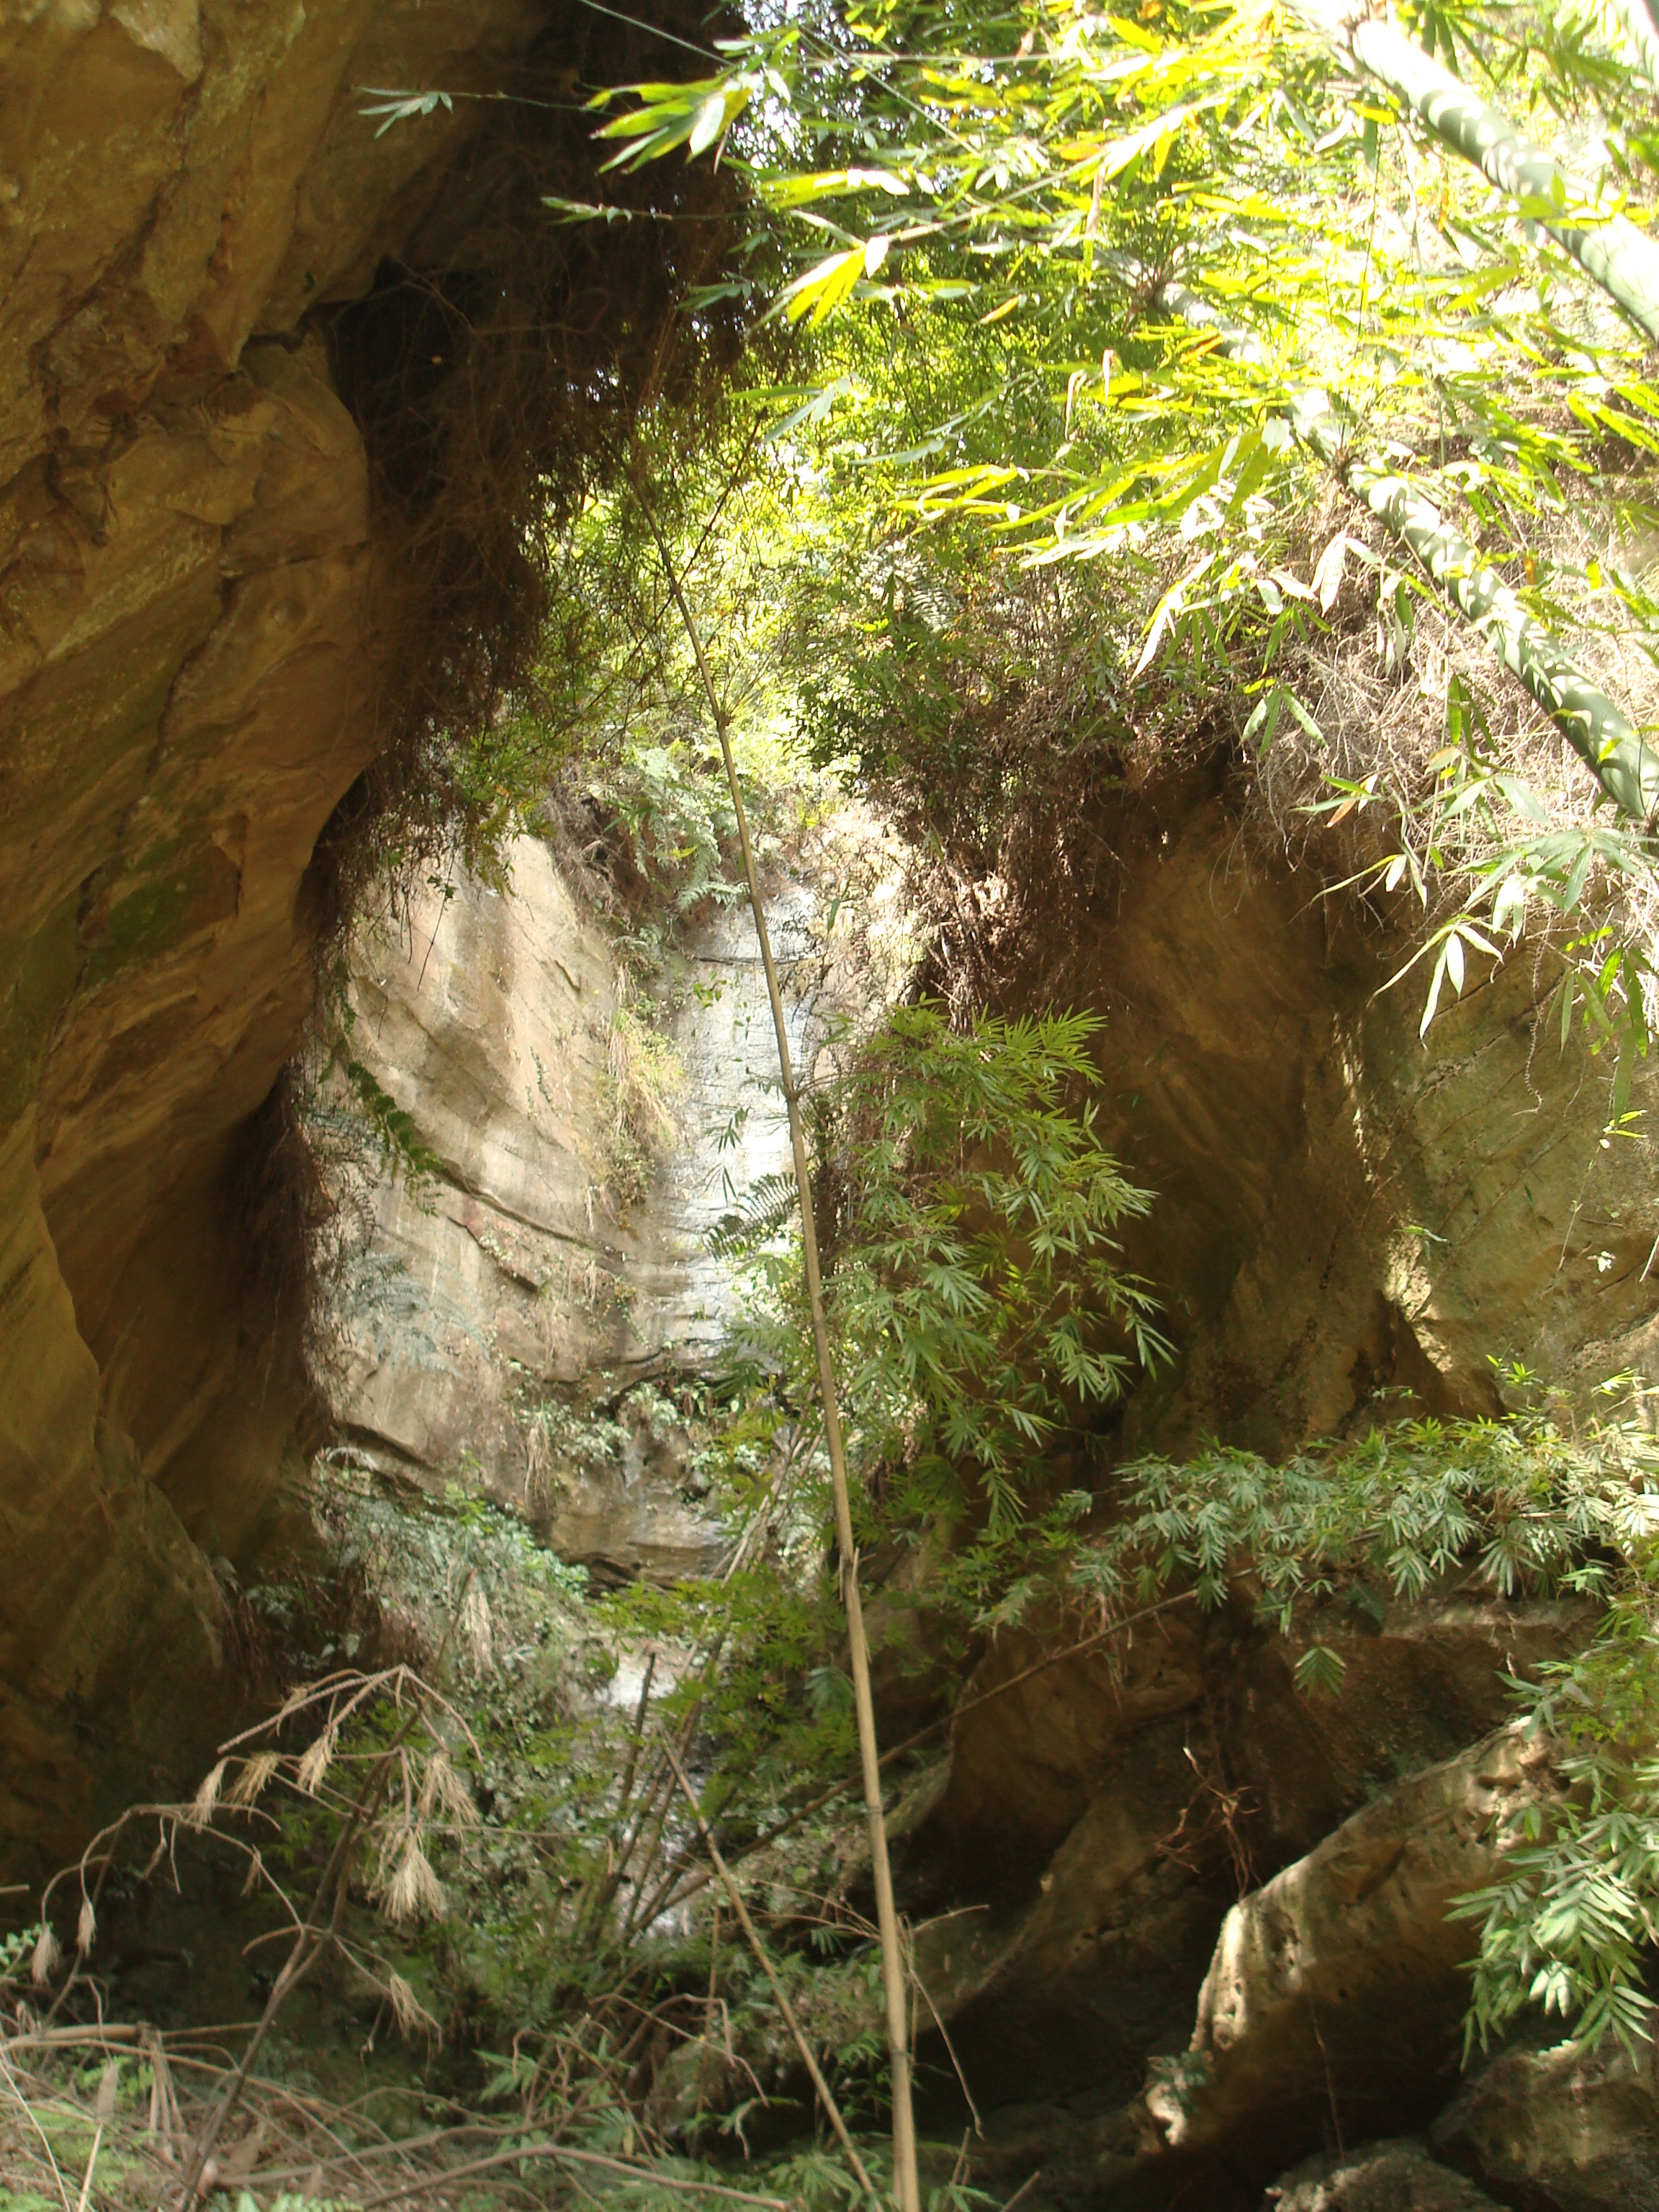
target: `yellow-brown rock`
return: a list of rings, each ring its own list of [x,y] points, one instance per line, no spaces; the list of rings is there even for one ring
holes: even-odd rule
[[[462,101],[382,134],[361,113],[364,85],[486,88],[574,11],[518,0],[22,0],[0,20],[0,1496],[7,1563],[0,1605],[0,1829],[18,1861],[61,1844],[118,1793],[164,1794],[188,1772],[198,1745],[162,1739],[155,1717],[185,1705],[198,1735],[213,1725],[221,1604],[210,1561],[246,1556],[276,1524],[301,1395],[295,1345],[277,1297],[255,1126],[312,1003],[316,933],[309,874],[323,828],[386,735],[374,638],[391,556],[371,501],[369,456],[329,353],[328,312],[367,293],[386,256],[407,256],[484,109]]]

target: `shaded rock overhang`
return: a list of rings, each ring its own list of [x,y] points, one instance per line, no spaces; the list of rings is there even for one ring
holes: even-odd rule
[[[313,1005],[319,945],[339,913],[338,825],[374,814],[373,763],[508,681],[540,611],[523,525],[591,430],[574,405],[538,447],[500,404],[477,334],[504,297],[542,190],[592,173],[586,87],[675,70],[674,47],[570,0],[359,1],[309,11],[299,0],[28,0],[0,27],[0,1836],[14,1873],[79,1837],[121,1796],[167,1796],[185,1780],[228,1700],[222,1560],[246,1563],[283,1534],[285,1485],[308,1443],[276,1089]],[[522,409],[538,373],[614,413],[629,347],[659,362],[688,252],[716,251],[713,220],[564,245],[537,272],[544,323],[503,380]],[[446,385],[465,379],[475,447],[519,478],[467,528],[496,531],[495,569],[463,584],[443,499],[459,447],[441,443]],[[377,136],[364,87],[533,94],[535,108],[460,98]],[[423,696],[410,689],[410,625],[424,638]]]

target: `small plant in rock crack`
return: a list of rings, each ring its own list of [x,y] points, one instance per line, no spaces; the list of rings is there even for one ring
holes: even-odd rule
[[[672,1151],[679,1135],[675,1105],[684,1082],[684,1068],[672,1041],[652,1025],[648,1007],[624,996],[611,1018],[607,1043],[607,1067],[602,1091],[602,1104],[608,1124],[605,1188],[613,1210],[624,1214],[643,1199],[657,1165]]]

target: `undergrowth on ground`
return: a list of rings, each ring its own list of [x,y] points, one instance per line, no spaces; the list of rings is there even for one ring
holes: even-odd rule
[[[191,1804],[137,1808],[48,1895],[41,1920],[9,1939],[0,1966],[8,2104],[0,2122],[26,2212],[86,2173],[101,2109],[108,2160],[91,2201],[122,2208],[187,2168],[230,2079],[222,2031],[122,2020],[100,2001],[105,1917],[118,1927],[124,1885],[199,1880],[203,1853],[228,1851],[258,1899],[273,1963],[313,1947],[336,2007],[366,2039],[410,2036],[421,2089],[399,2115],[307,2086],[303,2048],[274,2033],[221,2137],[216,2185],[268,2211],[282,2191],[366,2207],[397,2183],[428,2188],[479,2157],[483,2201],[513,2197],[559,2157],[604,2199],[657,2203],[694,2180],[790,2205],[840,2203],[847,2179],[830,2154],[779,2145],[800,2127],[799,2074],[765,1975],[733,1926],[665,1755],[675,1745],[839,2099],[866,2130],[879,2123],[879,2004],[861,1835],[844,1811],[853,1747],[812,1474],[819,1441],[760,1377],[722,1402],[662,1402],[706,1437],[702,1457],[732,1534],[722,1566],[702,1581],[596,1595],[508,1515],[458,1492],[422,1506],[344,1472],[319,1503],[334,1540],[362,1562],[374,1601],[427,1650],[421,1669],[328,1664],[227,1750]],[[1588,2039],[1642,2037],[1659,1803],[1648,1741],[1659,1467],[1648,1429],[1617,1405],[1592,1422],[1511,1371],[1522,1409],[1502,1420],[1404,1423],[1273,1466],[1243,1452],[1124,1468],[1091,1492],[1065,1492],[980,1535],[975,1575],[913,1588],[982,1648],[1007,1623],[1036,1624],[1051,1664],[1082,1647],[1114,1650],[1150,1612],[1245,1602],[1293,1643],[1304,1694],[1338,1696],[1356,1600],[1460,1587],[1571,1594],[1601,1609],[1583,1650],[1515,1688],[1553,1767],[1495,1887],[1462,1908],[1482,1924],[1471,2033],[1481,2040],[1541,1998]],[[871,1536],[902,1534],[902,1509],[870,1497]]]

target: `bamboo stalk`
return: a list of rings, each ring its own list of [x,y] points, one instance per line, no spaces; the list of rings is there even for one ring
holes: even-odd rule
[[[1552,719],[1620,813],[1648,825],[1659,815],[1659,753],[1619,708],[1579,667],[1561,641],[1526,609],[1517,596],[1413,480],[1370,463],[1346,443],[1344,426],[1326,392],[1312,390],[1295,395],[1281,410],[1293,434],[1383,526],[1415,556],[1431,579]],[[1255,334],[1231,325],[1185,287],[1174,282],[1163,285],[1157,296],[1164,310],[1196,327],[1213,330],[1231,358],[1261,363],[1266,356]]]
[[[795,2012],[749,1914],[746,1904],[714,1842],[692,1787],[665,1734],[662,1746],[696,1824],[697,1829],[755,1958],[762,1968],[829,2119],[862,2190],[879,2204],[880,2200]]]
[[[665,537],[636,480],[632,489],[660,555],[671,592],[687,634],[715,730],[737,822],[743,864],[769,995],[787,1115],[801,1222],[803,1259],[833,1490],[842,1592],[847,1620],[862,1779],[877,1907],[891,2081],[894,2167],[900,2212],[921,2212],[905,1998],[906,1976],[887,1850],[867,1638],[863,1621],[839,1403],[822,1291],[808,1158],[783,1006],[729,733],[730,717],[713,682],[700,634]]]
[[[1479,169],[1494,187],[1510,198],[1591,276],[1647,336],[1659,340],[1659,244],[1621,215],[1600,216],[1595,190],[1522,137],[1504,112],[1481,99],[1383,15],[1352,17],[1338,0],[1294,0],[1302,15],[1327,40],[1395,95],[1431,135]]]

